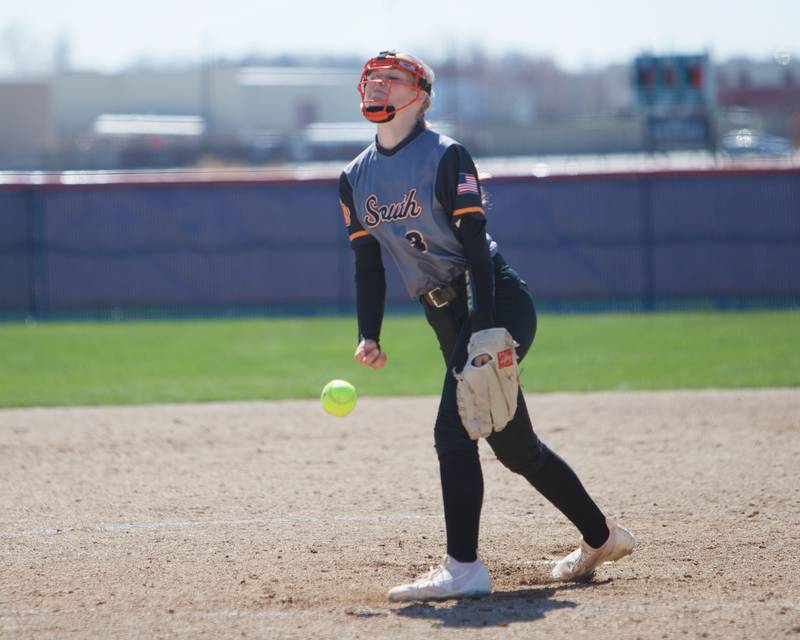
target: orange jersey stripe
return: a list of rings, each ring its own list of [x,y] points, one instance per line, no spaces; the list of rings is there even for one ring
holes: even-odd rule
[[[457,216],[466,214],[471,213],[484,213],[483,207],[475,206],[473,207],[468,207],[460,209],[453,211],[452,215]]]
[[[342,209],[343,214],[345,223],[345,226],[350,226],[351,221],[349,208],[340,200],[340,205]]]
[[[369,231],[361,230],[350,235],[349,237],[350,241],[352,241],[357,238],[369,235]]]

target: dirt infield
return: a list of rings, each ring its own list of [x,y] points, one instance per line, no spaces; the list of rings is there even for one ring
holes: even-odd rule
[[[572,464],[602,508],[627,524],[640,543],[632,557],[602,568],[590,583],[561,585],[549,581],[549,565],[578,541],[573,527],[522,480],[503,469],[484,442],[481,449],[486,486],[481,551],[494,578],[495,594],[483,599],[427,604],[388,604],[385,590],[436,562],[444,550],[437,463],[431,434],[436,398],[364,399],[350,419],[335,419],[322,414],[316,402],[292,401],[121,408],[0,410],[0,636],[4,638],[162,638],[183,637],[338,638],[599,638],[800,638],[800,390],[760,391],[530,395],[527,399],[541,437]]]

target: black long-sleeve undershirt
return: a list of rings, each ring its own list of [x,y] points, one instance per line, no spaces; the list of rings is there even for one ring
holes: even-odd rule
[[[369,339],[379,342],[380,334],[384,312],[386,287],[384,266],[382,262],[380,245],[376,240],[361,243],[354,247],[355,259],[355,272],[357,312],[359,339]]]
[[[472,333],[494,327],[494,267],[485,231],[486,218],[466,215],[458,222],[456,235],[463,247],[467,261],[473,297],[473,307],[470,318]]]

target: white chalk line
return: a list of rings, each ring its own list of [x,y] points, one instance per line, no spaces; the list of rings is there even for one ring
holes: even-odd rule
[[[133,615],[136,610],[126,609],[117,609],[101,606],[99,607],[84,607],[65,609],[38,609],[0,610],[0,619],[9,619],[44,616],[81,615]],[[179,609],[170,613],[165,609],[161,612],[168,615],[189,615],[196,618],[227,618],[240,617],[263,618],[296,617],[298,612],[294,610],[272,610],[244,612],[234,610],[205,612],[184,612]],[[147,611],[153,612],[152,608]]]
[[[387,522],[407,522],[433,520],[443,521],[443,516],[438,514],[392,513],[382,514],[321,517],[313,516],[283,516],[249,519],[238,519],[169,521],[133,523],[99,523],[85,526],[67,527],[50,527],[0,532],[0,539],[10,539],[43,536],[54,536],[87,533],[116,533],[141,530],[141,531],[245,526],[265,526],[311,524],[321,526],[329,525],[333,523],[364,523],[377,525]],[[484,515],[481,522],[514,522],[529,521],[541,524],[552,524],[558,522],[554,519],[537,517],[533,515],[514,516],[510,515]]]
[[[755,609],[775,609],[800,610],[800,603],[784,602],[763,602],[757,601],[753,602],[704,603],[667,603],[648,605],[626,605],[618,607],[609,607],[586,605],[580,605],[574,610],[578,613],[650,613],[661,610],[667,611],[680,610],[703,612],[709,612],[720,609],[732,610]]]
[[[692,602],[627,605],[607,607],[579,604],[576,608],[559,609],[557,615],[589,615],[599,613],[621,614],[654,613],[668,611],[680,611],[700,613],[707,613],[719,610],[729,610],[733,611],[758,609],[769,610],[800,610],[800,603],[792,602],[757,602],[714,602],[702,603]],[[187,616],[204,619],[246,618],[250,619],[263,618],[296,618],[301,611],[313,610],[315,607],[303,607],[299,612],[297,608],[254,611],[226,610],[204,612],[175,609],[171,613],[164,609],[162,613],[166,615]],[[47,609],[0,609],[0,619],[15,619],[31,617],[75,615],[134,615],[135,611],[128,608],[118,609],[103,607],[82,607],[66,609],[53,608]],[[388,615],[392,613],[393,608],[369,607],[369,613]],[[354,607],[349,606],[342,609],[342,613],[349,613]],[[330,605],[324,605],[324,609],[330,612]],[[545,599],[541,601],[544,605],[549,600]],[[547,615],[557,614],[554,610]],[[153,609],[149,607],[148,612],[152,613]],[[507,606],[505,599],[503,606]]]

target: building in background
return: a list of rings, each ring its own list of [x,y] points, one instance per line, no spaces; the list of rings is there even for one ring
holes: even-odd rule
[[[789,54],[780,53],[770,62],[755,62],[747,60],[731,60],[718,67],[718,98],[720,110],[720,120],[726,132],[745,137],[780,138],[785,140],[781,147],[789,145],[795,148],[800,147],[800,65],[793,63]],[[747,129],[751,134],[743,133]]]
[[[372,140],[373,128],[360,117],[356,88],[360,67],[350,60],[294,64],[272,60],[252,60],[245,63],[216,62],[183,69],[136,69],[114,74],[70,71],[66,68],[45,76],[0,80],[0,169],[85,169],[266,164],[351,157]],[[787,57],[767,63],[734,60],[714,66],[708,56],[640,56],[630,66],[618,65],[567,74],[550,60],[514,55],[494,59],[475,52],[472,58],[436,63],[437,79],[430,117],[440,129],[465,142],[477,156],[568,154],[604,154],[676,149],[715,149],[721,136],[731,134],[747,141],[744,129],[753,135],[785,137],[800,146],[800,64]]]
[[[40,161],[57,148],[53,118],[55,110],[52,103],[52,86],[46,81],[25,80],[21,81],[0,82],[0,168],[5,167],[28,169],[38,168]]]

